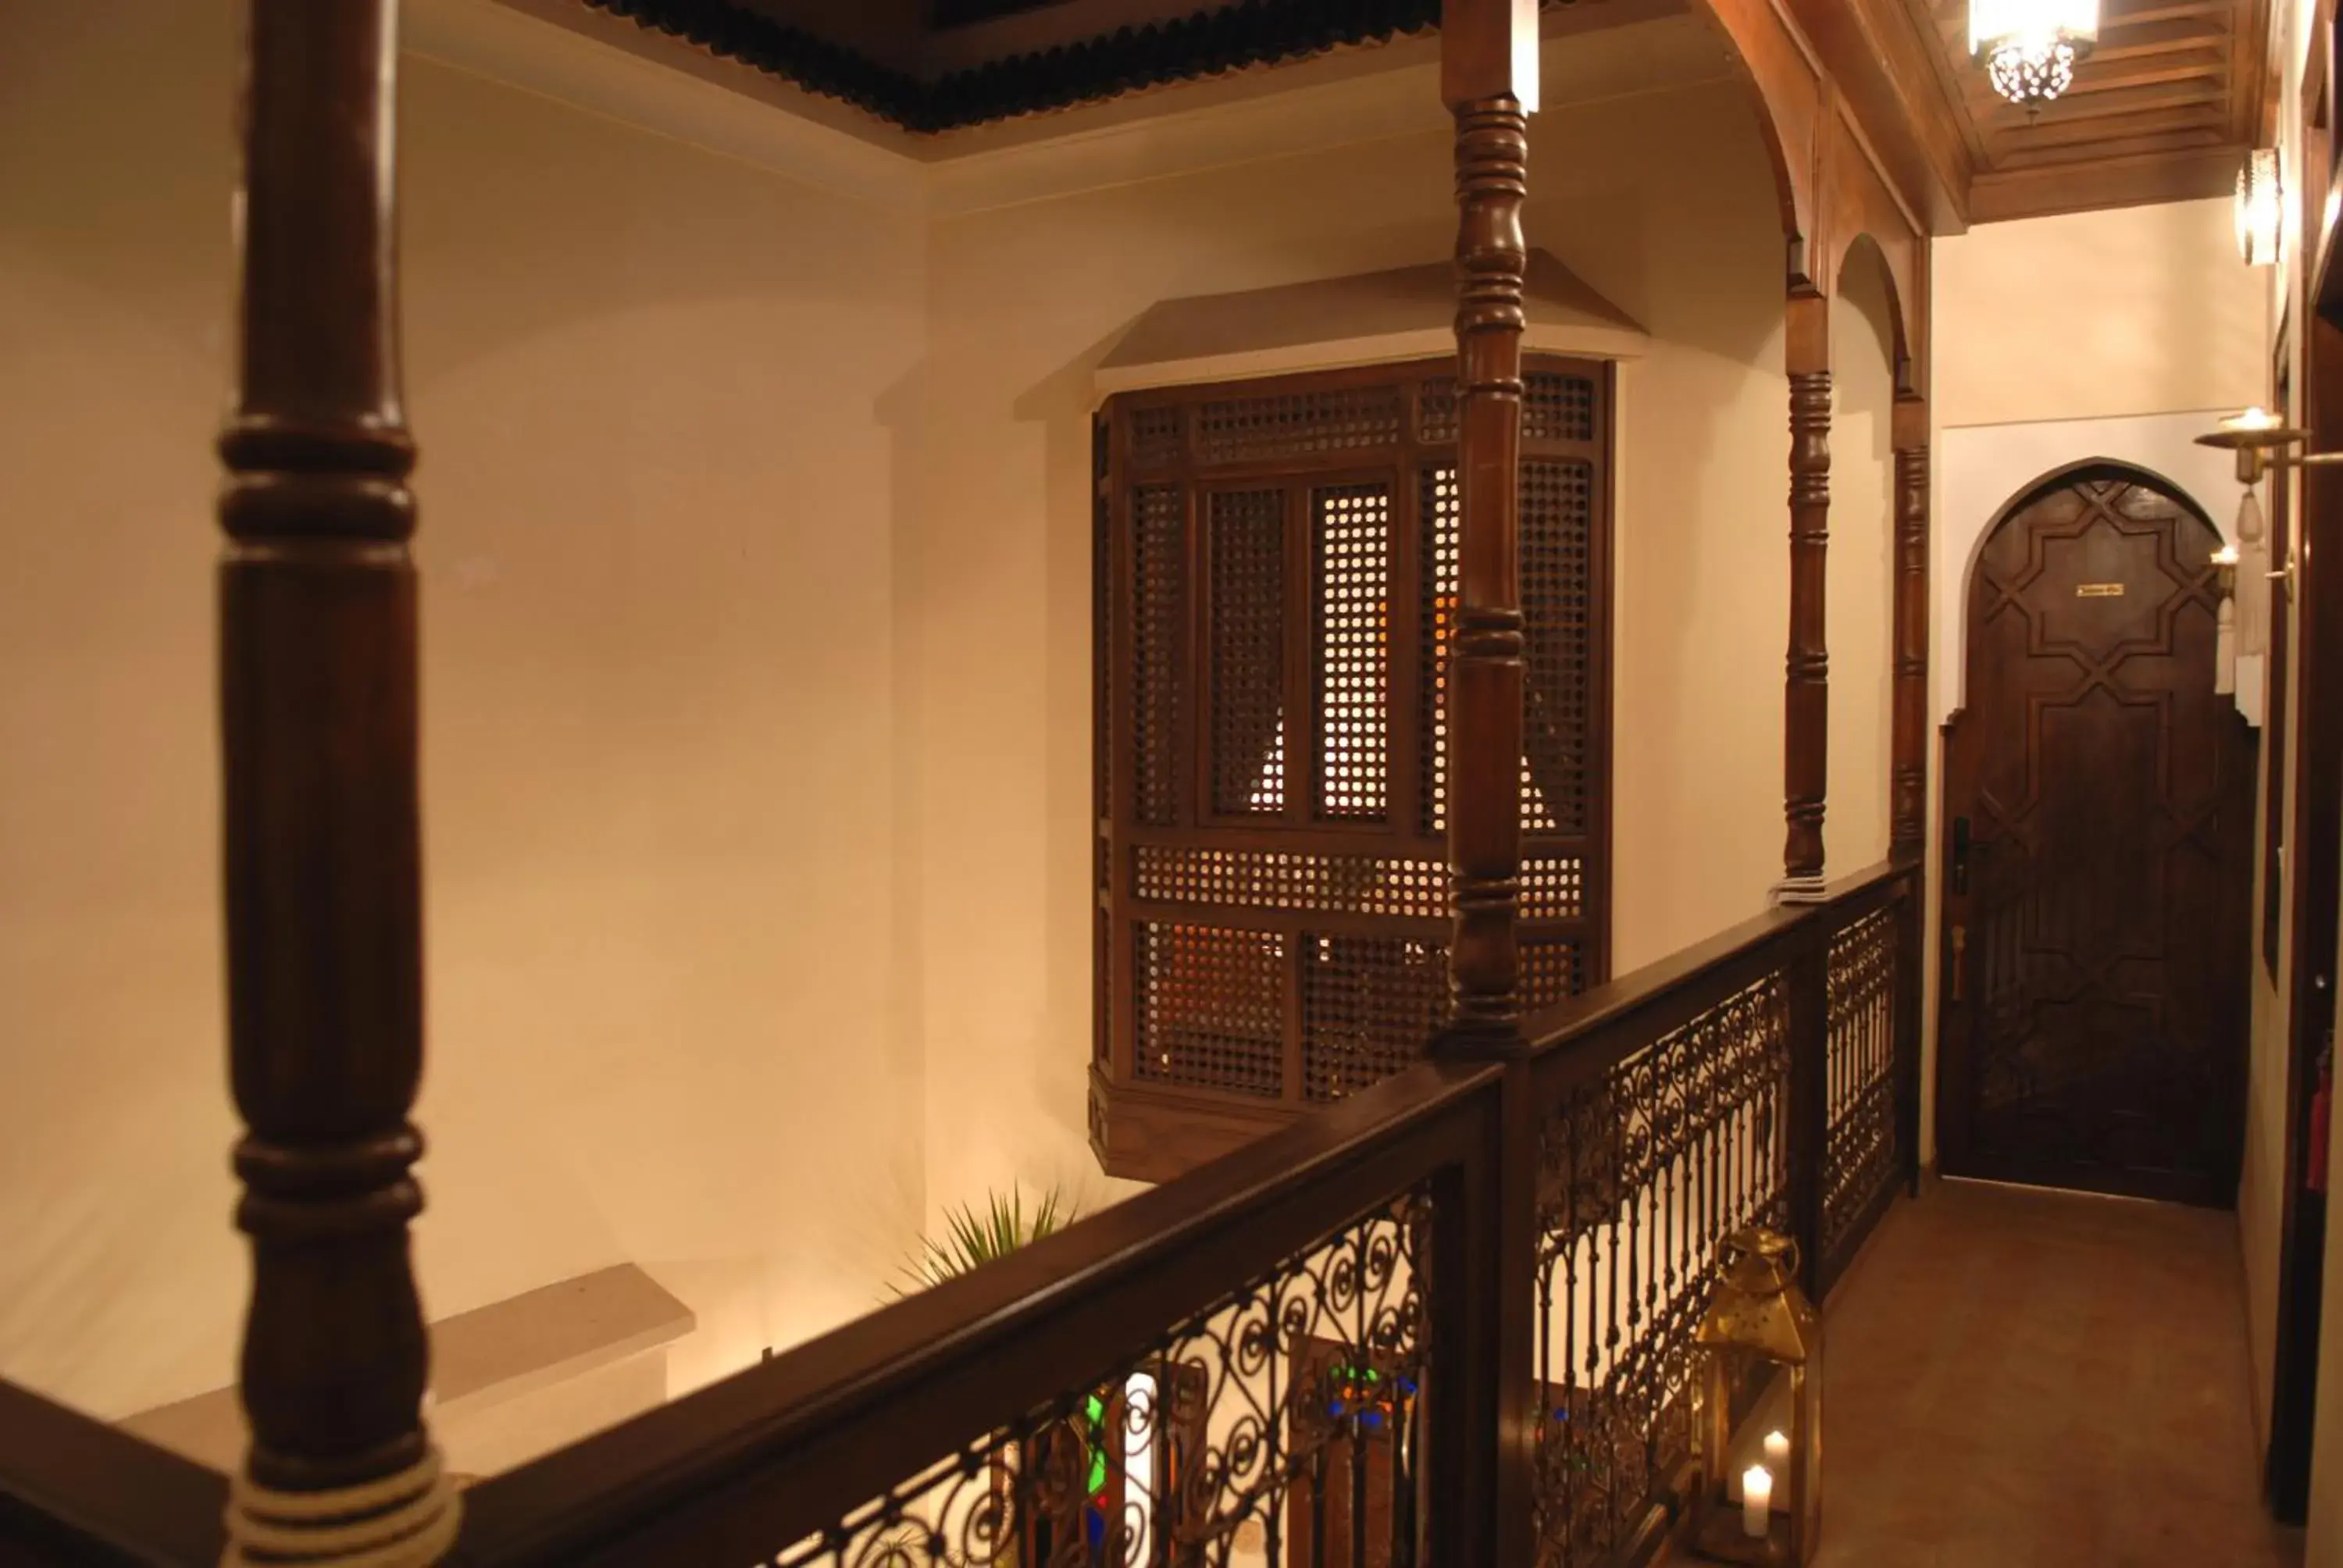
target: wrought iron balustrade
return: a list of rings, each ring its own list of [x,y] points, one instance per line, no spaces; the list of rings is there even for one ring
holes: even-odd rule
[[[494,1568],[558,1564],[824,1568],[1402,1568],[1512,1562],[1559,1568],[1631,1563],[1657,1544],[1680,1506],[1694,1460],[1694,1328],[1714,1282],[1721,1238],[1749,1221],[1784,1227],[1800,1241],[1812,1286],[1834,1282],[1914,1169],[1916,871],[1885,866],[1838,887],[1825,904],[1781,910],[1534,1019],[1529,1054],[1501,1065],[1427,1060],[1197,1171],[696,1393],[472,1488],[454,1562]],[[113,1555],[79,1543],[30,1562],[210,1563],[217,1552],[221,1479],[10,1390],[0,1432],[32,1416],[46,1439],[0,1444],[0,1543],[84,1542],[129,1460],[146,1465],[156,1506]]]

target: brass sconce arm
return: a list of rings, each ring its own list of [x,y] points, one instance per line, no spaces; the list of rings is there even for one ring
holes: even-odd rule
[[[2237,481],[2248,487],[2258,484],[2271,468],[2281,467],[2303,467],[2343,463],[2343,451],[2313,453],[2287,450],[2308,439],[2308,430],[2283,424],[2277,417],[2256,408],[2220,420],[2216,431],[2196,437],[2197,444],[2236,452]]]

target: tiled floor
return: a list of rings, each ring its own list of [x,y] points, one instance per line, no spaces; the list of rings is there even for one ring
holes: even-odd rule
[[[2236,1217],[2227,1213],[1961,1182],[1936,1182],[1893,1212],[1830,1303],[1825,1332],[1825,1500],[1820,1568],[2290,1568],[2301,1563],[2300,1535],[2272,1526],[2258,1503]]]

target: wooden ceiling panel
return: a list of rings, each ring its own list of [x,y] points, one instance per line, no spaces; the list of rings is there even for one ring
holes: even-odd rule
[[[2073,127],[2088,128],[2107,119],[2177,108],[2198,109],[2217,117],[2226,117],[2227,95],[2218,83],[2200,82],[2144,85],[2088,95],[2061,106],[2061,112],[2030,121],[2022,111],[1996,100],[1992,112],[1983,117],[2013,143],[2027,139],[2046,131]]]
[[[2214,44],[2208,44],[2206,31],[2188,19],[2171,19],[2104,27],[2088,63],[2102,68],[2117,63],[2180,54],[2191,54],[2216,47],[2226,56],[2229,42],[2225,29]]]
[[[1941,50],[1941,76],[1950,89],[1946,104],[1974,156],[1973,188],[1987,193],[1972,206],[1980,219],[2219,193],[2216,174],[2227,151],[2241,161],[2264,117],[2268,96],[2269,0],[2102,0],[2098,45],[2079,64],[2070,90],[2033,115],[1995,95],[1982,68],[1967,55],[1967,0],[1906,0],[1914,19]]]
[[[2190,106],[2136,112],[2103,120],[2067,121],[2036,127],[2020,136],[2013,137],[2009,156],[2058,149],[2066,157],[2089,157],[2097,144],[2117,138],[2183,131],[2210,131],[2226,136],[2226,116],[2218,106]]]
[[[2146,156],[2219,149],[2227,136],[2221,126],[2201,126],[2194,129],[2107,139],[2095,146],[2088,156],[2079,156],[2072,146],[2030,147],[2011,152],[2000,166],[2006,172],[2055,166],[2071,168],[2082,164],[2117,157]]]

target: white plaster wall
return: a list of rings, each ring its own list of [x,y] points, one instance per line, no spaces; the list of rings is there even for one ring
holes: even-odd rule
[[[1935,318],[1932,416],[1940,427],[2125,416],[2213,407],[2233,409],[2267,397],[2268,281],[2237,257],[2231,202],[2222,197],[1985,225],[1932,243]]]
[[[618,1261],[638,1261],[696,1311],[701,1327],[672,1363],[682,1388],[875,1305],[921,1215],[917,1041],[897,1015],[893,595],[906,454],[890,401],[920,358],[923,253],[916,220],[427,62],[410,60],[403,81],[408,405],[420,440],[429,1068],[417,1116],[431,1138],[416,1257],[431,1312],[440,1317]],[[213,726],[212,441],[226,392],[235,5],[226,0],[0,5],[0,1373],[109,1417],[230,1382],[246,1265],[229,1218]]]

